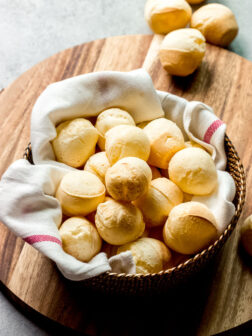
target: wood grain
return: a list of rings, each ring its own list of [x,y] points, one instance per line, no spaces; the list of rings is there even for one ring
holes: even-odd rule
[[[53,263],[20,239],[16,237],[0,222],[0,280],[17,298],[38,312],[59,323],[87,335],[132,335],[146,332],[161,335],[210,335],[238,325],[252,318],[252,273],[248,260],[239,249],[239,225],[228,241],[216,263],[186,287],[150,302],[148,298],[123,300],[98,296],[94,293],[88,293],[80,289],[77,283],[71,283],[62,277]],[[252,118],[251,110],[252,102],[252,63],[226,50],[208,45],[206,56],[201,67],[192,75],[186,78],[171,77],[162,68],[159,62],[157,53],[162,37],[158,35],[138,35],[109,38],[88,43],[63,51],[40,63],[25,73],[0,94],[0,113],[1,119],[0,130],[1,158],[0,175],[4,172],[11,162],[22,157],[23,151],[29,141],[30,114],[37,97],[50,83],[73,76],[94,71],[109,70],[127,71],[143,67],[149,72],[157,89],[171,92],[190,100],[200,100],[212,106],[215,112],[228,125],[227,132],[243,161],[247,174],[247,201],[241,221],[252,212],[252,172],[250,168],[252,161],[252,138],[251,134]],[[162,301],[166,304],[165,312],[162,307]]]

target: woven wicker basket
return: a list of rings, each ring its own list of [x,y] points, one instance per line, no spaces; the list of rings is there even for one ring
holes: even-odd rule
[[[236,225],[240,216],[245,200],[245,193],[246,185],[244,169],[239,157],[233,145],[228,136],[225,136],[225,149],[227,156],[227,166],[226,170],[232,175],[236,185],[236,194],[233,202],[236,208],[236,211],[230,223],[222,235],[209,247],[186,261],[173,268],[153,274],[142,275],[140,274],[120,274],[108,272],[93,278],[78,283],[78,286],[82,286],[94,289],[103,292],[103,293],[124,294],[128,295],[133,294],[161,293],[178,285],[185,282],[190,276],[194,275],[199,271],[203,269],[205,265],[213,259],[230,236]],[[31,163],[33,164],[31,147],[30,145],[25,149],[24,157]]]

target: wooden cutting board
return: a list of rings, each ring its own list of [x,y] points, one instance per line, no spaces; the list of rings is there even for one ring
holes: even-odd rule
[[[105,298],[76,288],[76,284],[66,281],[59,273],[53,263],[20,239],[15,237],[5,226],[0,223],[0,280],[19,302],[23,302],[26,307],[30,308],[59,323],[87,335],[132,335],[150,332],[160,335],[210,335],[238,325],[252,318],[252,274],[248,259],[238,249],[239,225],[227,243],[216,263],[191,284],[177,292],[152,300],[143,298],[138,300],[111,298]],[[252,160],[252,137],[251,133],[252,121],[252,63],[226,50],[209,45],[202,66],[192,75],[186,78],[177,78],[169,76],[161,67],[157,54],[162,37],[158,35],[138,35],[132,36],[113,37],[84,44],[61,52],[36,65],[21,76],[0,94],[0,114],[1,118],[0,131],[0,171],[1,175],[13,161],[22,157],[24,149],[29,141],[30,114],[37,97],[50,83],[77,75],[94,71],[107,70],[127,71],[143,67],[149,72],[157,89],[171,92],[190,100],[199,100],[213,107],[216,114],[228,125],[227,133],[232,140],[242,160],[247,172],[247,201],[240,223],[252,210],[252,171],[250,167]]]

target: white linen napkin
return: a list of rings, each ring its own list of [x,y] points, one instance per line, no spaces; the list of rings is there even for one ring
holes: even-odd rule
[[[211,108],[200,102],[189,102],[184,99],[171,94],[159,91],[155,91],[151,79],[145,70],[141,69],[127,73],[117,72],[99,72],[75,77],[52,84],[44,91],[38,99],[32,112],[31,125],[31,137],[34,165],[23,159],[13,163],[4,174],[0,182],[0,220],[16,234],[32,245],[42,253],[54,261],[63,275],[70,280],[79,281],[96,276],[107,271],[131,273],[135,273],[135,266],[131,253],[127,251],[109,259],[105,253],[101,252],[88,263],[81,262],[63,251],[58,230],[62,217],[60,204],[54,197],[58,185],[62,177],[70,170],[74,169],[64,164],[56,162],[50,142],[56,135],[55,125],[64,120],[80,117],[96,116],[103,110],[110,107],[120,107],[130,112],[136,123],[151,120],[163,116],[177,123],[183,132],[186,139],[192,139],[206,148],[212,156],[218,170],[218,176],[219,186],[211,196],[193,197],[194,201],[202,202],[212,210],[218,223],[218,229],[220,233],[224,231],[234,214],[235,208],[232,202],[235,194],[235,184],[229,173],[225,172],[226,158],[224,147],[224,138],[226,126],[214,114]]]

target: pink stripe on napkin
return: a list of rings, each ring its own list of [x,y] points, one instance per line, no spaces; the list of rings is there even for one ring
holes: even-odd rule
[[[204,137],[203,141],[207,143],[210,143],[212,137],[215,132],[223,123],[222,121],[218,119],[219,120],[215,120],[208,128],[204,136]]]
[[[53,236],[49,235],[33,235],[23,238],[24,241],[32,245],[36,243],[43,242],[51,242],[58,243],[56,244],[62,245],[61,241],[57,238]]]

